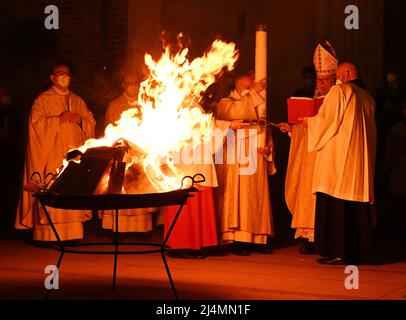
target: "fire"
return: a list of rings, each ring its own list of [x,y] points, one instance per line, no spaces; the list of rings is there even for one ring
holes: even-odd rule
[[[183,175],[176,167],[173,161],[174,154],[191,143],[199,144],[204,140],[210,139],[213,131],[212,115],[204,113],[199,105],[201,95],[215,80],[215,76],[225,68],[231,71],[238,57],[238,53],[235,48],[235,44],[217,40],[212,43],[210,50],[201,57],[189,61],[187,57],[188,52],[187,48],[176,54],[172,55],[168,47],[157,62],[149,54],[145,54],[145,63],[149,70],[149,77],[140,84],[138,101],[141,111],[141,117],[136,109],[130,109],[124,112],[116,123],[107,127],[103,138],[87,140],[78,150],[83,152],[92,147],[111,146],[119,139],[125,139],[131,147],[130,158],[126,160],[128,169],[135,164],[141,164],[145,173],[157,192],[164,192],[179,189]]]

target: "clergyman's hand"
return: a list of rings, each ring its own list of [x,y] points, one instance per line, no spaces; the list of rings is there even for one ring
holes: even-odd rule
[[[64,112],[59,115],[60,121],[61,123],[65,123],[69,121],[69,118],[68,113],[70,112]]]
[[[71,116],[71,122],[75,123],[80,126],[82,122],[82,119],[80,115],[76,113],[72,113]]]
[[[308,117],[302,117],[304,118],[299,118],[300,121],[302,121],[302,125],[306,128],[308,127]]]
[[[78,125],[80,125],[82,120],[80,115],[75,113],[69,112],[66,111],[66,112],[61,113],[60,118],[61,123],[70,122],[75,123]]]
[[[254,90],[258,93],[260,93],[266,89],[267,85],[267,79],[265,78],[261,80],[258,80],[260,81],[254,83],[252,89]]]
[[[240,129],[245,127],[249,125],[249,123],[244,123],[243,121],[245,120],[233,120],[230,125],[230,128],[233,129]]]
[[[292,126],[290,124],[286,123],[280,123],[279,122],[278,127],[283,133],[287,133],[292,131]]]
[[[259,153],[264,155],[267,156],[271,153],[271,148],[268,146],[264,147],[258,147],[258,151]]]

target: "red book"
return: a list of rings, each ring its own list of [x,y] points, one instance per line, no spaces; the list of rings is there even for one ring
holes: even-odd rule
[[[288,122],[293,124],[302,122],[299,118],[307,117],[311,117],[317,114],[319,109],[323,103],[324,96],[313,99],[305,97],[292,97],[287,100],[288,112]]]

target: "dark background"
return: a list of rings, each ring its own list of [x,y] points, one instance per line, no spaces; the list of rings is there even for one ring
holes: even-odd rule
[[[367,88],[373,94],[382,86],[386,69],[397,69],[401,75],[406,73],[403,17],[406,12],[405,1],[383,0],[292,0],[287,1],[259,0],[254,1],[232,0],[85,0],[56,0],[51,3],[58,6],[60,15],[60,29],[48,31],[44,26],[44,10],[50,1],[36,0],[15,1],[1,0],[0,5],[0,82],[8,86],[24,128],[33,99],[50,84],[48,76],[51,67],[57,61],[68,61],[74,68],[72,89],[84,98],[98,120],[102,121],[108,99],[118,93],[121,73],[131,69],[142,70],[144,53],[148,52],[157,58],[161,52],[161,31],[171,35],[182,32],[191,40],[191,56],[200,55],[210,44],[216,36],[236,42],[241,54],[237,69],[246,71],[254,68],[255,27],[259,23],[267,23],[269,31],[269,101],[270,115],[273,121],[286,121],[286,98],[301,85],[301,71],[303,67],[311,65],[314,50],[318,42],[327,39],[332,43],[340,60],[349,60],[358,65]],[[283,241],[292,238],[289,213],[284,203],[284,181],[289,148],[289,137],[278,132],[273,132],[276,147],[278,173],[271,178],[271,193],[277,239]],[[11,232],[17,192],[13,192],[4,202],[8,204],[1,209],[2,229]],[[357,5],[360,11],[360,30],[346,30],[344,26],[344,7],[351,4]],[[17,191],[19,176],[17,172],[11,183]],[[24,130],[20,142],[20,164],[24,141]],[[1,150],[3,158],[8,150]]]

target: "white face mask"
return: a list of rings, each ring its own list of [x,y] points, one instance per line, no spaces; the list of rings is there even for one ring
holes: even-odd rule
[[[66,75],[65,75],[58,77],[56,81],[60,87],[61,86],[63,88],[68,88],[70,84],[70,77]]]
[[[247,89],[246,90],[242,90],[240,96],[241,94],[241,98],[242,97],[246,95],[249,94],[250,91]]]

